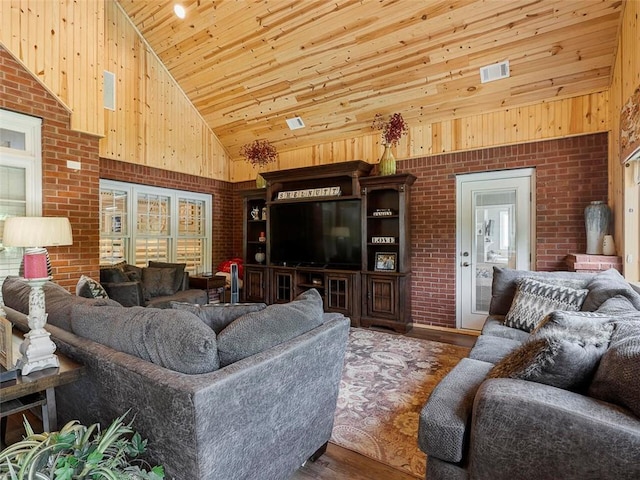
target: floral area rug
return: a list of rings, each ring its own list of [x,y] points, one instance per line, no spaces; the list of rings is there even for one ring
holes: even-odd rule
[[[358,328],[351,328],[331,440],[335,444],[421,478],[425,477],[425,456],[419,449],[417,443],[418,420],[421,409],[437,382],[469,352],[468,348]]]

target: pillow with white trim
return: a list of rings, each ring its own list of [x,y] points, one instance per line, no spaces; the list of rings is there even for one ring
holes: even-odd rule
[[[76,286],[76,295],[87,298],[109,298],[106,291],[99,282],[85,275],[81,275],[81,276]]]
[[[530,332],[550,313],[556,310],[573,311],[579,311],[589,291],[588,289],[577,289],[570,287],[545,283],[531,278],[524,278],[519,281],[512,304],[505,318],[505,325],[514,328]]]

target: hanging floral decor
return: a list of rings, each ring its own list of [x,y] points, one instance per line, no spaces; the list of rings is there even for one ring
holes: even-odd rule
[[[385,121],[381,114],[377,114],[375,115],[372,127],[375,130],[381,130],[382,134],[383,144],[396,145],[402,136],[407,134],[408,126],[400,113],[394,113]]]
[[[243,145],[240,150],[240,154],[255,168],[261,169],[260,168],[275,161],[277,157],[277,149],[267,140],[262,140],[256,139],[250,143]],[[266,181],[258,171],[256,179],[256,186],[259,188],[266,188]]]
[[[239,153],[254,167],[259,167],[266,165],[275,161],[277,157],[277,149],[267,140],[261,140],[257,139],[242,146]]]

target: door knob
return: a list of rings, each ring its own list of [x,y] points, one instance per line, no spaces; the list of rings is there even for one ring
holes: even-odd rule
[[[468,262],[463,262],[462,265],[464,267],[469,267],[470,265],[470,263]]]

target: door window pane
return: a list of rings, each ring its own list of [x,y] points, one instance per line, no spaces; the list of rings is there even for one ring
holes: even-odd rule
[[[475,289],[474,313],[488,313],[491,297],[493,266],[515,266],[515,226],[514,217],[516,197],[516,190],[506,191],[474,192],[476,234],[474,238],[474,247],[477,260],[474,267]]]

